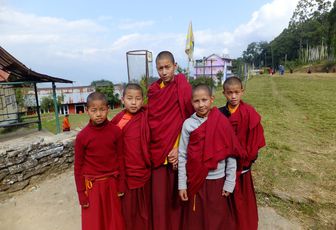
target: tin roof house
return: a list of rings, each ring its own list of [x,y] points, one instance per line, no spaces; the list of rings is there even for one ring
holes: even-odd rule
[[[227,57],[222,57],[216,54],[211,54],[211,55],[202,59],[195,60],[195,77],[202,77],[202,76],[206,77],[210,77],[217,81],[217,75],[220,71],[221,72],[223,73],[222,82],[228,77],[233,74],[231,70],[232,66],[232,59],[231,59]]]

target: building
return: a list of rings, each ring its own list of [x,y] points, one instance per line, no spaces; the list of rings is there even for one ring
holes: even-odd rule
[[[85,112],[86,100],[89,94],[95,91],[95,86],[75,86],[71,87],[57,87],[56,92],[57,97],[61,97],[62,102],[58,112],[61,114],[79,114]],[[52,97],[52,88],[38,88],[37,90],[39,101],[40,106],[43,98],[48,97]],[[25,97],[25,104],[27,107],[32,106],[37,106],[35,105],[31,105],[34,92],[30,90]],[[120,100],[122,94],[123,84],[115,84],[114,87],[114,93]],[[120,107],[120,104],[115,104],[114,108]],[[43,112],[51,112],[49,111],[40,111]]]
[[[91,93],[95,91],[95,88],[92,86],[76,86],[72,87],[58,87],[56,90],[56,95],[61,97],[62,104],[59,109],[59,113],[62,114],[75,114],[84,113],[85,109],[86,101],[87,96]],[[44,97],[52,97],[52,88],[38,88],[37,93],[38,91],[39,99],[39,103],[40,105]],[[41,111],[44,112],[50,112],[48,111]],[[30,94],[32,93],[31,91]]]
[[[25,111],[23,111],[21,97],[22,97],[21,90],[29,85],[34,87],[33,94],[35,97],[35,108],[39,107],[38,102],[37,87],[37,83],[52,83],[53,90],[57,89],[55,83],[73,83],[69,80],[50,76],[45,74],[39,73],[29,68],[22,63],[0,46],[0,99],[0,127],[5,128],[15,126],[21,126],[36,123],[38,124],[38,129],[41,130],[42,126],[41,118],[39,110],[37,108],[37,116],[20,116],[25,115]],[[58,115],[55,114],[57,130],[59,132],[59,125]]]
[[[223,74],[222,81],[224,81],[228,76],[232,75],[232,70],[231,72],[232,64],[232,59],[231,59],[227,57],[221,57],[217,54],[213,54],[211,55],[202,59],[199,59],[195,61],[195,77],[202,77],[202,76],[214,78],[212,79],[217,80],[217,74],[220,72],[224,73]]]

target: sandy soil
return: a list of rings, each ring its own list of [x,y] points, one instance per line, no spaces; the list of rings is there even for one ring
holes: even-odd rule
[[[45,180],[36,185],[32,185],[24,191],[17,193],[11,198],[5,200],[0,203],[0,230],[7,230],[80,230],[80,210],[77,199],[72,169],[58,175],[51,175]],[[302,229],[298,223],[291,221],[291,222],[280,216],[271,208],[264,208],[259,209],[260,219],[260,229]]]
[[[0,225],[2,230],[54,230],[80,230],[80,209],[77,202],[74,180],[70,170],[64,173],[48,179],[36,185],[30,187],[23,192],[19,192],[13,197],[0,203]]]

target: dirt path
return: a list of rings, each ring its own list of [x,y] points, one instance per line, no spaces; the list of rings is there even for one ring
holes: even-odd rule
[[[80,230],[80,210],[77,201],[74,182],[72,173],[72,169],[62,174],[56,175],[46,180],[37,185],[30,187],[24,192],[17,193],[14,197],[0,203],[0,225],[1,230]],[[300,229],[300,226],[294,222],[290,222],[277,214],[272,208],[260,208],[260,229]]]

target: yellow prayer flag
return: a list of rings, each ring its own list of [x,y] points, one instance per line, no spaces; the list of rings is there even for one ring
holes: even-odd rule
[[[188,30],[186,42],[186,46],[185,51],[188,56],[189,61],[191,61],[193,59],[194,45],[194,39],[192,27],[192,22],[190,22]]]

